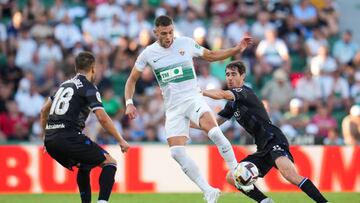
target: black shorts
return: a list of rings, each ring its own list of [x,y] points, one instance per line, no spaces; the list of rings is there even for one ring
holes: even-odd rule
[[[81,164],[94,167],[99,165],[104,162],[106,158],[104,154],[109,154],[97,144],[92,141],[86,136],[78,132],[66,132],[62,131],[45,137],[45,144],[46,150],[50,156],[67,169],[72,170],[72,167]]]
[[[259,151],[253,154],[249,155],[240,162],[247,161],[254,163],[257,167],[259,171],[259,177],[263,177],[269,172],[272,167],[276,168],[275,161],[278,157],[285,156],[289,158],[293,163],[294,161],[292,154],[290,153],[288,145],[280,144],[277,142],[271,142],[267,145],[267,149],[263,151]]]

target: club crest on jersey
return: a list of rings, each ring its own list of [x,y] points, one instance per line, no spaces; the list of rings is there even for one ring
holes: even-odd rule
[[[185,53],[185,51],[184,50],[180,50],[179,52],[183,57]]]

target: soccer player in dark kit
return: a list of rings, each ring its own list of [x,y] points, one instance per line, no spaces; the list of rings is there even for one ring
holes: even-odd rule
[[[66,168],[70,170],[75,166],[79,168],[77,176],[77,182],[81,197],[82,203],[91,203],[90,173],[91,169],[97,166],[103,167],[99,180],[100,189],[98,203],[107,203],[114,183],[114,178],[117,167],[116,160],[107,152],[82,133],[85,126],[85,122],[90,111],[94,112],[101,125],[118,141],[122,152],[126,152],[129,148],[129,144],[125,141],[121,135],[116,129],[111,119],[104,110],[101,100],[101,96],[94,84],[95,76],[95,57],[89,52],[82,52],[75,58],[75,64],[76,76],[62,83],[56,93],[47,100],[42,109],[41,114],[41,124],[45,132],[44,144],[49,155]]]
[[[311,198],[316,202],[320,203],[324,203],[328,202],[314,185],[311,180],[298,174],[293,163],[294,161],[292,155],[289,150],[289,144],[285,136],[279,128],[272,124],[266,111],[262,103],[255,94],[252,89],[244,85],[245,74],[246,68],[243,62],[239,61],[230,62],[226,67],[226,81],[229,90],[203,90],[203,95],[215,99],[224,99],[229,100],[223,110],[218,113],[217,121],[220,125],[232,117],[235,117],[236,121],[255,139],[255,143],[257,147],[257,151],[240,161],[246,161],[251,162],[256,165],[259,171],[259,177],[264,177],[272,167],[276,167],[284,178],[291,183],[297,186]],[[234,181],[233,175],[229,172],[227,176],[227,181],[231,184],[235,186],[246,195],[258,202],[265,203],[274,202],[262,193],[254,184],[247,188],[241,186]]]

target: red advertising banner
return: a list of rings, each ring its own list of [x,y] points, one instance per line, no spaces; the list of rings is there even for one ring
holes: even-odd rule
[[[147,145],[134,147],[123,156],[117,146],[108,146],[104,147],[118,160],[118,168],[116,176],[116,182],[113,189],[116,192],[199,192],[198,188],[183,174],[180,168],[171,158],[167,145]],[[31,145],[27,146],[17,145],[0,146],[0,193],[46,193],[65,192],[72,193],[77,192],[76,177],[76,170],[72,171],[66,170],[54,161],[48,154],[43,152],[42,147]],[[294,157],[296,166],[300,174],[309,178],[318,186],[321,191],[337,191],[360,192],[360,147],[316,146],[294,146],[290,148]],[[208,179],[210,184],[225,191],[236,191],[225,180],[226,166],[215,146],[188,146],[188,152],[198,165],[201,171]],[[299,191],[297,187],[292,185],[282,178],[276,169],[272,169],[266,177],[256,183],[260,188],[266,191]],[[253,151],[254,147],[235,146],[234,149],[239,161]],[[91,174],[92,190],[98,191],[98,179],[101,168],[95,168]]]

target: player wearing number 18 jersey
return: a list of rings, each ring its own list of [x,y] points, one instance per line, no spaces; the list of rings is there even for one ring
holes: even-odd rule
[[[99,203],[104,203],[108,201],[114,181],[116,169],[116,161],[108,153],[82,133],[85,126],[85,122],[90,111],[94,112],[102,126],[117,139],[121,148],[122,152],[126,152],[129,146],[115,128],[111,120],[104,110],[101,100],[101,96],[93,82],[95,78],[95,58],[90,52],[82,52],[76,58],[75,68],[77,73],[75,77],[62,83],[56,92],[44,105],[41,112],[41,123],[45,133],[44,143],[47,151],[55,160],[67,169],[72,170],[73,166],[79,167],[77,177],[77,181],[83,203],[91,203],[91,197],[90,179],[89,174],[91,169],[97,166],[102,167],[99,183],[100,183]]]

